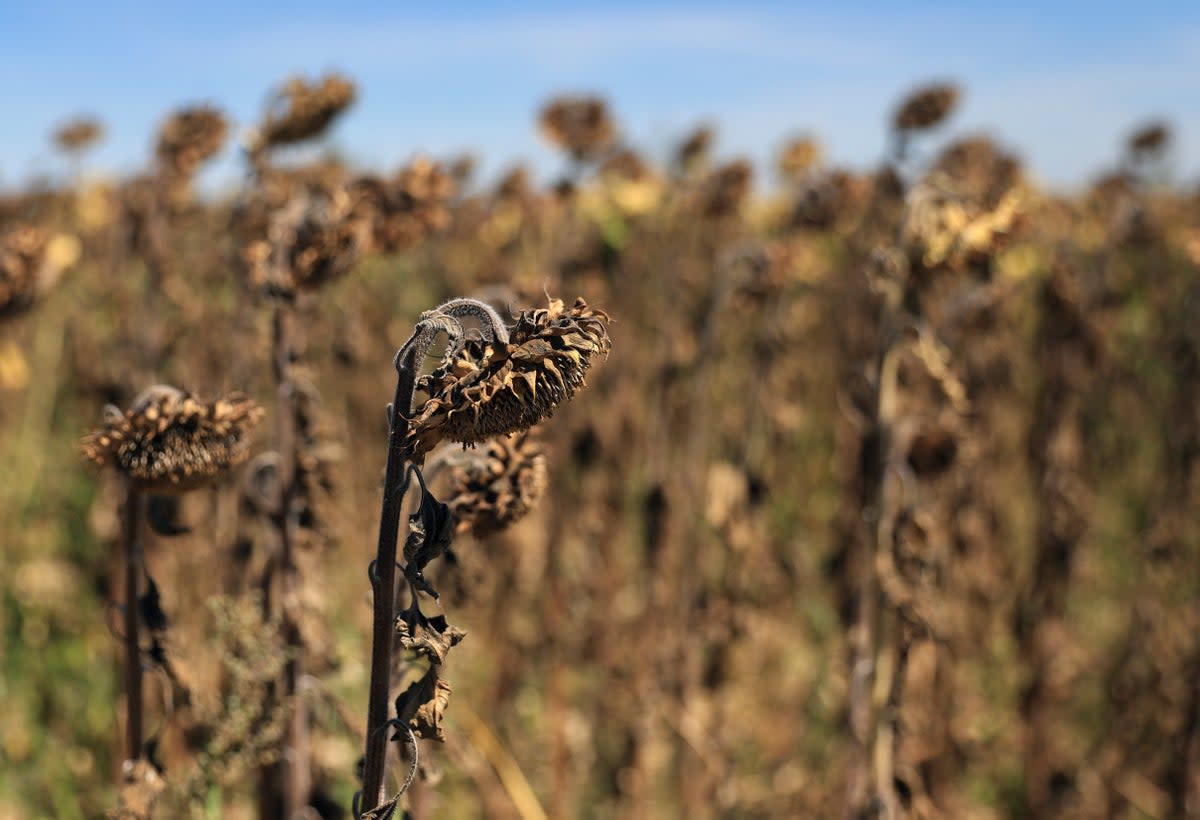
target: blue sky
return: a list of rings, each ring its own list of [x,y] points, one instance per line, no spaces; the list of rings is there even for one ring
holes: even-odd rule
[[[484,179],[522,158],[548,173],[559,167],[556,156],[539,141],[532,121],[541,101],[558,91],[598,91],[610,100],[629,142],[657,157],[698,121],[717,125],[719,153],[765,160],[788,134],[808,130],[821,137],[833,161],[866,168],[879,160],[885,144],[884,123],[896,100],[915,83],[952,78],[966,89],[965,103],[932,144],[961,133],[987,131],[1022,154],[1038,178],[1055,186],[1075,186],[1113,163],[1128,130],[1151,117],[1165,117],[1175,126],[1177,176],[1191,182],[1200,177],[1200,3],[1009,2],[938,4],[929,2],[833,4],[592,2],[507,4],[364,2],[270,2],[250,8],[229,0],[182,4],[53,0],[19,5],[0,1],[0,78],[6,122],[0,129],[0,184],[18,184],[34,174],[60,174],[64,165],[49,147],[48,132],[72,112],[93,112],[107,123],[109,138],[87,161],[92,169],[127,172],[144,165],[156,126],[166,110],[184,104],[207,101],[222,107],[242,130],[257,118],[268,90],[285,75],[339,69],[360,81],[361,100],[329,138],[332,144],[361,164],[392,168],[419,151],[444,156],[467,148],[482,157]],[[229,149],[208,180],[230,179],[236,168],[235,152]]]

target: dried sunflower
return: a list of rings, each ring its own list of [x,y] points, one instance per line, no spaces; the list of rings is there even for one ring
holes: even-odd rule
[[[447,227],[451,216],[448,204],[455,194],[457,186],[453,177],[441,164],[419,157],[389,179],[367,176],[356,180],[351,187],[357,197],[356,213],[371,222],[375,247],[387,252],[396,252],[414,246],[430,235]]]
[[[1159,121],[1149,123],[1139,128],[1130,135],[1127,141],[1127,149],[1130,154],[1136,156],[1144,156],[1162,153],[1171,142],[1171,130],[1167,123]]]
[[[527,514],[543,495],[547,485],[547,465],[541,446],[526,432],[506,438],[491,439],[481,452],[471,452],[451,461],[449,507],[455,518],[457,532],[470,532],[478,538],[503,530]]]
[[[1002,246],[1018,225],[1025,204],[1023,191],[1019,188],[1010,189],[994,204],[977,200],[960,192],[951,179],[941,172],[935,172],[912,188],[907,197],[901,236],[912,260],[930,270],[942,264],[957,269],[967,262],[988,257]]]
[[[347,274],[358,262],[369,243],[370,225],[354,211],[355,198],[344,188],[335,185],[329,188],[316,185],[292,197],[280,208],[270,215],[265,237],[249,242],[242,252],[254,284],[275,295],[290,296],[297,290],[314,290]]]
[[[607,331],[608,314],[590,308],[581,298],[568,310],[560,299],[551,299],[548,308],[522,312],[511,328],[485,328],[483,333],[463,334],[453,307],[473,300],[458,300],[424,315],[413,340],[427,350],[433,333],[441,329],[452,335],[445,359],[437,369],[417,382],[430,398],[413,415],[407,440],[411,458],[418,461],[443,439],[468,444],[526,430],[551,415],[557,407],[573,396],[585,383],[584,378],[594,355],[609,351],[611,344]]]
[[[539,117],[539,127],[542,134],[550,143],[565,150],[579,161],[595,158],[606,150],[615,140],[616,129],[604,100],[597,97],[583,96],[565,96],[551,100],[542,110]]]
[[[893,117],[893,128],[898,131],[910,131],[923,130],[936,125],[946,118],[956,105],[960,96],[958,88],[951,84],[936,84],[917,89],[906,97]]]
[[[228,131],[228,124],[222,113],[213,107],[199,106],[178,111],[169,117],[160,129],[156,151],[159,162],[173,175],[191,177],[204,162],[220,150]]]
[[[84,456],[101,466],[112,465],[140,488],[160,492],[181,492],[201,486],[247,458],[251,433],[265,412],[250,399],[240,393],[233,393],[211,403],[204,402],[187,392],[165,385],[154,385],[140,394],[129,409],[123,412],[110,404],[105,409],[105,425],[84,438],[81,444]]]
[[[688,135],[676,146],[674,154],[674,164],[681,173],[688,174],[703,168],[707,163],[715,137],[715,130],[706,124],[698,127]]]
[[[793,182],[801,181],[812,171],[818,167],[821,161],[822,152],[820,144],[814,137],[806,136],[793,139],[784,146],[777,159],[777,169],[780,176],[785,180]]]
[[[58,148],[68,153],[78,153],[88,149],[103,137],[103,125],[97,120],[86,116],[69,121],[56,129],[52,136],[53,140]]]
[[[356,88],[352,80],[337,74],[329,74],[317,82],[311,83],[300,77],[289,79],[277,94],[264,121],[251,145],[252,154],[265,148],[301,142],[321,134],[336,117],[350,106],[356,98]]]
[[[38,298],[54,285],[64,270],[74,264],[80,253],[80,242],[70,235],[52,235],[44,229],[29,224],[19,224],[0,237],[0,317],[15,315],[28,310]]]
[[[933,170],[944,172],[967,196],[995,205],[1004,194],[1019,182],[1021,173],[1019,160],[999,147],[986,136],[978,135],[961,139],[944,148],[935,161]]]
[[[739,212],[751,192],[753,180],[753,168],[747,160],[735,160],[715,169],[704,181],[699,194],[701,208],[706,216],[713,218],[719,218],[732,215]]]

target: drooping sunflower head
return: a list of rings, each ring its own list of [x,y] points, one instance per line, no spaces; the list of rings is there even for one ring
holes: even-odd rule
[[[102,138],[104,131],[102,123],[97,119],[85,116],[81,116],[64,123],[53,132],[52,138],[56,146],[61,150],[68,153],[80,153],[90,148]]]
[[[961,96],[958,87],[948,82],[921,87],[910,93],[896,110],[891,124],[896,131],[905,132],[918,131],[930,128],[942,122],[956,106]]]
[[[579,299],[568,309],[561,300],[551,299],[547,308],[521,312],[512,327],[494,329],[485,322],[482,331],[464,332],[454,313],[466,313],[463,304],[474,300],[455,300],[448,312],[430,311],[424,317],[413,340],[437,325],[452,337],[442,364],[417,384],[429,397],[413,414],[408,437],[409,455],[416,461],[442,440],[471,444],[525,430],[547,418],[582,387],[593,356],[609,351],[611,344],[607,331],[608,315]]]
[[[547,485],[547,471],[546,460],[541,447],[529,433],[521,433],[510,437],[493,439],[481,450],[462,454],[462,458],[451,461],[450,490],[448,505],[455,518],[457,532],[470,532],[477,537],[483,537],[505,529],[527,514],[543,495]]]
[[[356,85],[348,78],[333,72],[312,83],[301,77],[294,77],[286,82],[272,100],[269,111],[251,142],[251,152],[256,154],[267,148],[298,143],[320,135],[339,115],[353,104],[357,95]]]
[[[605,101],[601,98],[592,96],[562,96],[551,100],[542,109],[539,115],[539,130],[548,142],[566,151],[578,160],[595,159],[610,147],[616,139],[616,128]]]
[[[180,110],[170,116],[160,128],[156,150],[157,157],[163,168],[173,175],[181,177],[191,177],[205,161],[219,152],[228,132],[228,122],[220,110],[207,106],[198,106]]]
[[[154,385],[140,394],[129,409],[122,411],[111,405],[105,409],[105,425],[82,440],[81,445],[85,457],[99,465],[112,466],[141,488],[158,492],[181,492],[204,485],[246,459],[252,432],[265,412],[249,398],[235,392],[208,404],[189,393],[167,385]]]
[[[1166,151],[1170,144],[1172,135],[1170,125],[1164,121],[1152,121],[1143,125],[1130,134],[1126,142],[1127,151],[1131,156],[1138,157],[1158,155]]]

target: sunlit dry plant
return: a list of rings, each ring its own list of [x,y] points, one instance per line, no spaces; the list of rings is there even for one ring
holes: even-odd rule
[[[820,165],[822,153],[820,143],[813,136],[802,136],[789,141],[780,152],[777,161],[777,168],[780,175],[783,179],[792,182],[800,181]]]
[[[483,537],[506,528],[527,514],[543,495],[547,485],[546,460],[539,443],[528,433],[520,433],[510,437],[491,439],[484,447],[448,457],[450,484],[447,503],[456,521],[456,532],[469,532],[478,537]]]
[[[421,596],[439,597],[423,574],[428,563],[447,552],[457,526],[450,506],[437,500],[428,489],[419,467],[427,450],[443,438],[470,443],[509,433],[523,433],[578,391],[593,354],[608,350],[607,315],[578,299],[569,311],[555,298],[546,309],[523,311],[510,329],[492,306],[476,299],[458,298],[422,314],[409,340],[395,355],[397,382],[393,402],[388,405],[389,435],[377,555],[369,570],[374,596],[371,676],[361,802],[356,798],[355,815],[364,818],[390,817],[417,769],[418,739],[445,739],[441,723],[452,690],[440,673],[448,652],[466,636],[442,616],[429,617],[421,611]],[[500,472],[512,471],[516,498],[490,504],[491,517],[511,520],[533,501],[543,483],[537,464],[524,462],[539,455],[516,442]],[[389,739],[409,741],[410,778],[390,800],[383,791]],[[423,665],[424,673],[388,705],[396,671],[392,654],[394,643]],[[419,369],[436,338],[443,335],[449,339],[441,366],[421,382],[428,398],[414,411],[413,400]],[[401,504],[415,477],[421,500],[409,523],[400,565],[397,554]],[[395,573],[400,568],[409,590],[409,606],[397,613],[395,603]],[[486,512],[486,500],[474,502],[477,512]],[[463,320],[473,320],[480,326],[464,329]],[[514,492],[512,486],[498,490],[502,494]],[[472,505],[464,498],[463,511]]]
[[[142,561],[142,519],[148,509],[145,493],[177,493],[203,485],[246,458],[251,434],[264,411],[241,394],[233,394],[207,404],[189,393],[167,385],[155,385],[142,392],[124,413],[112,405],[105,407],[105,426],[82,439],[83,455],[98,465],[113,467],[126,480],[121,548],[124,561],[123,656],[126,727],[124,782],[117,816],[147,818],[163,782],[156,772],[148,772],[153,757],[144,740],[143,669],[145,662],[141,634],[144,626],[152,642],[147,658],[162,654],[162,637],[169,623],[160,606],[157,587]]]
[[[454,314],[461,307],[454,302],[423,315],[414,339],[426,352],[438,330],[451,334],[450,357],[417,384],[430,397],[416,415],[407,439],[412,459],[419,462],[440,440],[474,444],[492,437],[526,430],[549,416],[584,384],[584,377],[595,354],[607,352],[611,344],[607,332],[608,315],[592,309],[580,298],[567,310],[561,300],[552,299],[548,308],[522,312],[511,329],[484,327],[484,334],[464,333]]]
[[[544,106],[539,115],[539,129],[544,138],[552,144],[566,151],[578,162],[596,158],[611,146],[616,136],[616,128],[610,116],[607,105],[602,98],[587,96],[563,96],[552,100]]]
[[[713,218],[720,218],[734,215],[738,213],[751,191],[753,179],[753,169],[747,160],[735,160],[715,169],[704,181],[699,194],[700,208],[704,215]]]
[[[122,411],[110,404],[105,410],[105,425],[82,440],[84,455],[96,464],[114,467],[140,488],[156,492],[179,492],[201,486],[246,459],[253,430],[265,412],[245,395],[234,393],[212,402],[204,402],[188,392],[164,385],[155,385],[139,395],[130,409]]]
[[[1021,176],[1021,167],[1018,159],[998,146],[988,136],[978,135],[957,140],[942,150],[934,162],[933,170],[943,172],[963,194],[975,200],[994,206],[1013,187],[1019,183]]]
[[[101,121],[91,117],[79,117],[65,123],[54,131],[52,137],[54,142],[59,149],[70,154],[76,154],[88,150],[103,137],[104,130]]]
[[[951,180],[942,174],[936,173],[914,187],[908,195],[908,204],[901,234],[912,258],[928,269],[944,264],[953,267],[985,258],[992,254],[1017,226],[1023,198],[1019,189],[1010,189],[993,206],[974,200],[957,192]]]
[[[271,214],[265,235],[249,242],[242,252],[253,284],[275,295],[292,296],[297,291],[314,290],[347,274],[359,260],[369,243],[370,225],[353,210],[354,198],[345,188],[313,186],[309,190],[300,192]]]
[[[687,175],[703,169],[707,165],[715,136],[715,130],[706,124],[698,127],[683,139],[675,148],[674,163],[676,170],[682,174]]]
[[[894,130],[906,132],[928,129],[942,122],[955,107],[960,97],[959,89],[953,84],[935,84],[916,89],[904,99],[893,115],[892,124]]]
[[[516,166],[507,172],[496,184],[493,195],[497,199],[503,201],[520,201],[530,198],[534,193],[534,186],[530,178],[530,171],[525,166]]]
[[[287,81],[273,98],[267,114],[250,143],[251,152],[256,153],[267,148],[292,144],[318,136],[344,111],[354,102],[357,94],[355,84],[349,79],[334,72],[312,83],[301,77],[295,77]]]
[[[454,184],[456,189],[466,188],[474,178],[479,166],[479,158],[473,153],[464,151],[448,159],[445,163],[447,172]]]
[[[356,199],[355,214],[369,223],[373,245],[379,250],[387,252],[401,251],[419,243],[432,234],[445,228],[450,222],[449,202],[454,197],[457,187],[454,178],[442,165],[420,156],[387,180],[372,176],[361,177],[350,185]]]
[[[1126,143],[1127,151],[1133,156],[1148,156],[1163,153],[1171,142],[1171,130],[1167,122],[1155,121],[1144,125],[1133,132],[1129,137]]]
[[[228,124],[223,114],[215,108],[206,105],[181,110],[171,115],[160,128],[156,150],[156,156],[161,166],[168,174],[178,177],[191,177],[204,162],[220,150],[228,131]]]
[[[75,263],[80,253],[79,241],[67,235],[52,235],[44,229],[28,224],[17,224],[0,237],[0,318],[22,313],[32,307],[41,296],[54,286],[65,269]]]
[[[652,175],[653,171],[637,152],[631,149],[623,149],[607,157],[601,164],[598,170],[601,175],[632,181],[642,180]]]
[[[853,223],[861,214],[873,192],[873,183],[871,179],[840,169],[832,169],[828,171],[809,175],[800,181],[792,217],[794,225],[820,229],[843,228]]]

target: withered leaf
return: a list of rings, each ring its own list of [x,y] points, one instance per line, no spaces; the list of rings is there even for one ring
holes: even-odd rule
[[[408,724],[417,737],[445,742],[444,730],[441,725],[451,692],[451,686],[437,673],[437,666],[432,666],[423,677],[413,683],[397,697],[395,705],[398,718]],[[402,734],[398,733],[392,739],[405,739]]]
[[[448,623],[444,615],[440,615],[428,618],[414,606],[401,612],[396,621],[396,630],[402,647],[429,658],[434,665],[442,664],[451,648],[459,643],[467,635],[464,631]]]

